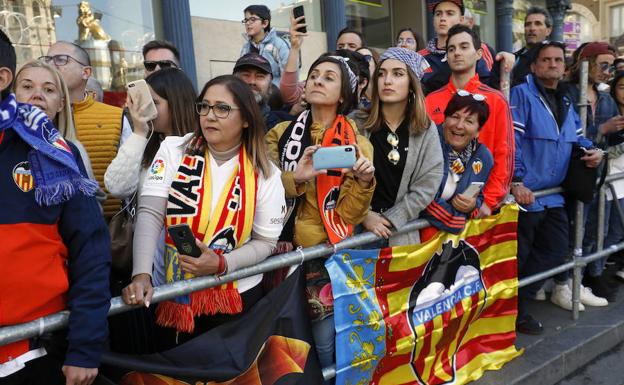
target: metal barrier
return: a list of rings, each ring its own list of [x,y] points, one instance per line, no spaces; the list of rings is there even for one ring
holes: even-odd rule
[[[211,276],[195,278],[155,287],[152,303],[156,303],[189,293],[254,275],[271,271],[279,268],[302,264],[305,261],[330,255],[340,250],[361,246],[372,242],[381,239],[372,233],[367,232],[352,237],[333,246],[319,245],[304,249],[298,249],[291,252],[270,257],[259,264],[230,273],[221,277]],[[26,323],[0,328],[0,345],[38,336],[44,333],[59,330],[67,325],[69,311],[63,311]],[[580,233],[580,241],[575,242],[574,260],[558,267],[524,279],[519,282],[519,288],[543,279],[549,278],[561,272],[577,267],[581,268],[590,261],[601,258],[617,251],[624,249],[624,243],[582,258],[582,249],[583,221],[576,221],[576,229],[581,231],[575,232],[575,239]],[[125,304],[120,297],[116,297],[111,300],[109,315],[114,315],[140,307]],[[420,219],[408,223],[392,234],[402,234],[427,227],[430,223]],[[550,194],[563,192],[562,188],[558,187],[535,192],[536,199]],[[619,179],[624,179],[624,172],[611,175],[606,178],[606,183]],[[603,188],[600,194],[604,194]]]
[[[367,232],[347,239],[333,246],[319,245],[304,249],[299,248],[291,252],[270,257],[258,264],[218,277],[214,276],[200,277],[155,287],[151,303],[156,303],[207,288],[285,267],[300,265],[305,261],[331,255],[340,250],[363,246],[381,238],[372,233]],[[605,207],[605,186],[601,186],[598,192],[598,200],[597,251],[584,257],[582,248],[584,232],[583,203],[577,202],[575,215],[574,244],[572,260],[557,267],[520,280],[518,288],[553,277],[565,271],[573,270],[572,284],[573,320],[578,319],[579,311],[582,270],[588,263],[607,257],[611,254],[624,249],[624,241],[603,250]],[[0,346],[10,343],[34,337],[66,327],[69,319],[69,311],[63,311],[29,322],[0,328]],[[581,89],[579,102],[581,122],[585,125],[587,113],[587,95],[586,91],[588,64],[586,60],[581,66]],[[624,224],[624,209],[619,205],[612,182],[624,178],[624,172],[607,176],[604,183],[610,190],[620,219]],[[119,296],[111,300],[109,315],[114,315],[140,307],[125,304]],[[392,233],[397,235],[425,228],[430,224],[425,220],[420,219],[408,223]],[[560,187],[533,192],[536,198],[565,191]],[[323,369],[323,375],[326,380],[335,376],[335,365]],[[508,97],[509,73],[500,77]]]

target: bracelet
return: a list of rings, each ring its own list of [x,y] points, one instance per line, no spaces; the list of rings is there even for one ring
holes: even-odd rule
[[[218,265],[216,275],[220,276],[225,274],[227,271],[227,265],[226,261],[224,257],[221,253],[218,254]]]

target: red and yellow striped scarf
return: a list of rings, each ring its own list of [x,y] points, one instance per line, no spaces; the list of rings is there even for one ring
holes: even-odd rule
[[[216,207],[212,211],[212,187],[210,157],[208,151],[203,155],[184,155],[169,191],[165,223],[167,227],[183,223],[189,224],[196,238],[201,240],[217,253],[227,253],[245,243],[251,235],[256,202],[257,182],[257,175],[243,145],[241,145],[238,165],[224,185]],[[194,317],[199,315],[234,314],[242,312],[242,301],[237,289],[237,281],[228,283],[163,302],[157,308],[157,323],[162,326],[173,327],[182,332],[192,333],[194,329]],[[182,270],[179,263],[178,253],[168,233],[165,240],[165,272],[167,284],[195,277]]]

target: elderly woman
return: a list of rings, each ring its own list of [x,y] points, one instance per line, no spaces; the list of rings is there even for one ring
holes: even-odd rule
[[[477,139],[480,130],[487,120],[489,113],[489,108],[483,95],[470,93],[464,90],[459,90],[450,100],[444,112],[445,120],[439,128],[440,139],[444,155],[444,176],[434,199],[426,208],[422,216],[430,222],[435,229],[452,233],[460,233],[464,227],[466,220],[476,215],[483,199],[480,187],[487,181],[493,165],[493,157],[487,147],[479,143]],[[426,230],[421,234],[423,239],[431,237],[436,231]]]

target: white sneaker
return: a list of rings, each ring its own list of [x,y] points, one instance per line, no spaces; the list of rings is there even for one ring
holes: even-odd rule
[[[534,298],[537,301],[544,301],[547,299],[545,290],[543,287],[539,289]]]
[[[581,303],[585,305],[592,306],[601,307],[608,306],[608,302],[606,298],[600,297],[593,294],[592,289],[581,285],[580,295],[580,299]]]
[[[553,289],[551,297],[551,302],[556,305],[566,310],[572,311],[572,292],[568,286],[569,285],[562,285],[556,284]],[[585,309],[583,303],[579,303],[579,311],[584,311]]]

